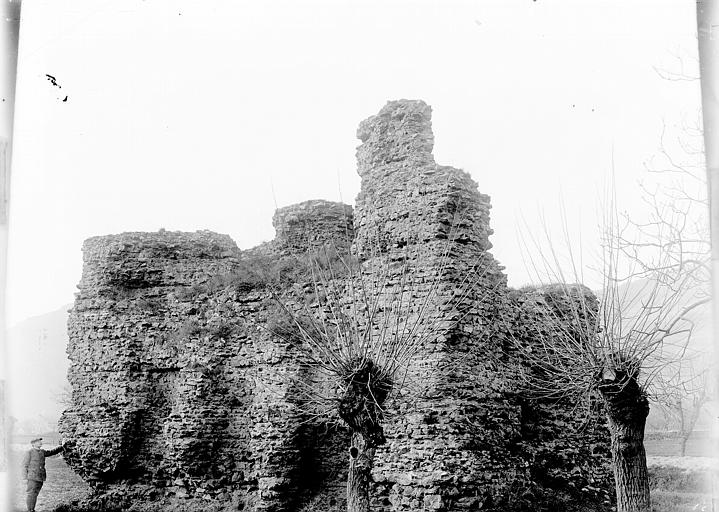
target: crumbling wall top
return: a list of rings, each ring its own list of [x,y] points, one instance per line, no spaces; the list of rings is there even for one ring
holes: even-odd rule
[[[406,100],[389,101],[376,115],[368,118],[361,122],[356,135],[362,142],[357,151],[358,173],[362,177],[382,166],[396,162],[408,160],[417,165],[434,164],[433,152],[434,138],[431,126],[431,107],[421,100]]]
[[[84,272],[78,288],[85,293],[94,293],[107,287],[143,288],[165,284],[190,284],[201,282],[214,273],[221,270],[227,272],[239,257],[239,250],[233,240],[227,235],[215,233],[207,230],[192,232],[169,231],[162,229],[156,232],[127,232],[119,234],[93,237],[86,240],[83,245]],[[178,261],[186,264],[177,265]]]
[[[273,217],[273,225],[276,231],[275,243],[280,252],[300,253],[321,245],[329,244],[339,248],[348,248],[354,238],[353,215],[352,207],[344,203],[321,200],[310,200],[277,209]]]

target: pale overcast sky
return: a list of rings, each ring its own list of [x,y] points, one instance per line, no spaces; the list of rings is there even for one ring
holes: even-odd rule
[[[492,199],[493,253],[505,267],[513,286],[529,281],[519,248],[516,228],[525,220],[530,230],[540,230],[539,211],[553,228],[559,227],[559,203],[563,201],[571,229],[588,245],[596,238],[598,204],[613,164],[621,203],[628,209],[639,208],[637,181],[647,176],[643,165],[657,153],[663,126],[671,140],[684,122],[695,123],[700,106],[699,81],[661,79],[661,70],[697,75],[695,4],[684,0],[551,1],[378,1],[272,2],[128,0],[36,0],[23,3],[15,130],[8,291],[8,324],[70,304],[82,270],[81,242],[90,236],[132,231],[208,229],[230,235],[244,249],[274,237],[271,220],[274,209],[271,181],[279,207],[315,197],[352,203],[360,188],[354,160],[357,124],[395,98],[423,99],[433,107],[436,161],[467,170]]]

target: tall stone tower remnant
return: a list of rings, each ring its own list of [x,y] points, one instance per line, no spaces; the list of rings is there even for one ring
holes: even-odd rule
[[[449,509],[473,510],[497,500],[523,474],[522,461],[509,449],[519,440],[520,408],[506,400],[507,379],[492,367],[498,348],[492,337],[497,331],[507,282],[501,268],[490,253],[489,197],[478,192],[476,184],[465,171],[434,163],[430,107],[422,101],[391,101],[377,114],[359,124],[358,137],[362,142],[357,151],[358,171],[363,180],[355,211],[357,228],[356,245],[360,253],[371,244],[382,246],[371,265],[386,265],[411,245],[421,246],[422,261],[415,262],[416,271],[426,273],[428,281],[438,280],[439,309],[446,309],[451,328],[436,339],[430,339],[416,359],[418,377],[432,381],[432,392],[388,427],[388,445],[377,458],[374,478],[378,485],[376,506],[388,501],[393,510]],[[477,282],[465,289],[463,282],[472,271]],[[420,302],[427,291],[418,290],[414,294]]]

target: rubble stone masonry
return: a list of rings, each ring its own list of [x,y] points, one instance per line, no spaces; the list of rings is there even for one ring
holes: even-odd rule
[[[279,209],[273,219],[277,239],[250,251],[240,251],[228,236],[208,232],[127,233],[91,238],[85,242],[83,275],[68,325],[72,404],[61,417],[61,434],[74,442],[66,457],[73,469],[95,486],[94,503],[156,504],[159,511],[180,503],[203,511],[209,503],[236,511],[343,510],[348,432],[307,419],[293,404],[291,378],[298,370],[293,347],[266,328],[272,314],[267,289],[255,286],[245,264],[247,257],[282,258],[327,243],[354,249],[367,272],[390,267],[392,262],[412,256],[418,282],[436,283],[436,303],[446,327],[427,339],[410,369],[409,377],[427,386],[419,399],[388,412],[387,444],[378,449],[373,472],[372,511],[539,509],[552,496],[566,496],[562,506],[571,510],[581,499],[602,500],[609,488],[608,454],[601,424],[592,424],[578,434],[569,407],[558,408],[521,399],[507,367],[498,364],[508,329],[522,331],[522,322],[533,321],[526,311],[539,293],[508,290],[502,266],[491,256],[490,201],[466,172],[434,163],[430,107],[422,101],[393,101],[359,125],[358,172],[362,181],[354,213],[348,205],[317,200]],[[410,296],[420,305],[429,292],[427,286],[417,286]]]

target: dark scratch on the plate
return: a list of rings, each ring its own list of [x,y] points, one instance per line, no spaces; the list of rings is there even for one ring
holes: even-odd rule
[[[60,89],[63,87],[57,82],[57,81],[56,77],[52,75],[48,74],[45,75],[52,85]],[[62,102],[67,102],[68,98],[67,94],[61,101],[59,96],[56,98]]]
[[[46,76],[53,86],[55,86],[59,88],[61,88],[61,85],[58,84],[56,78],[53,76],[48,74],[44,75]]]

